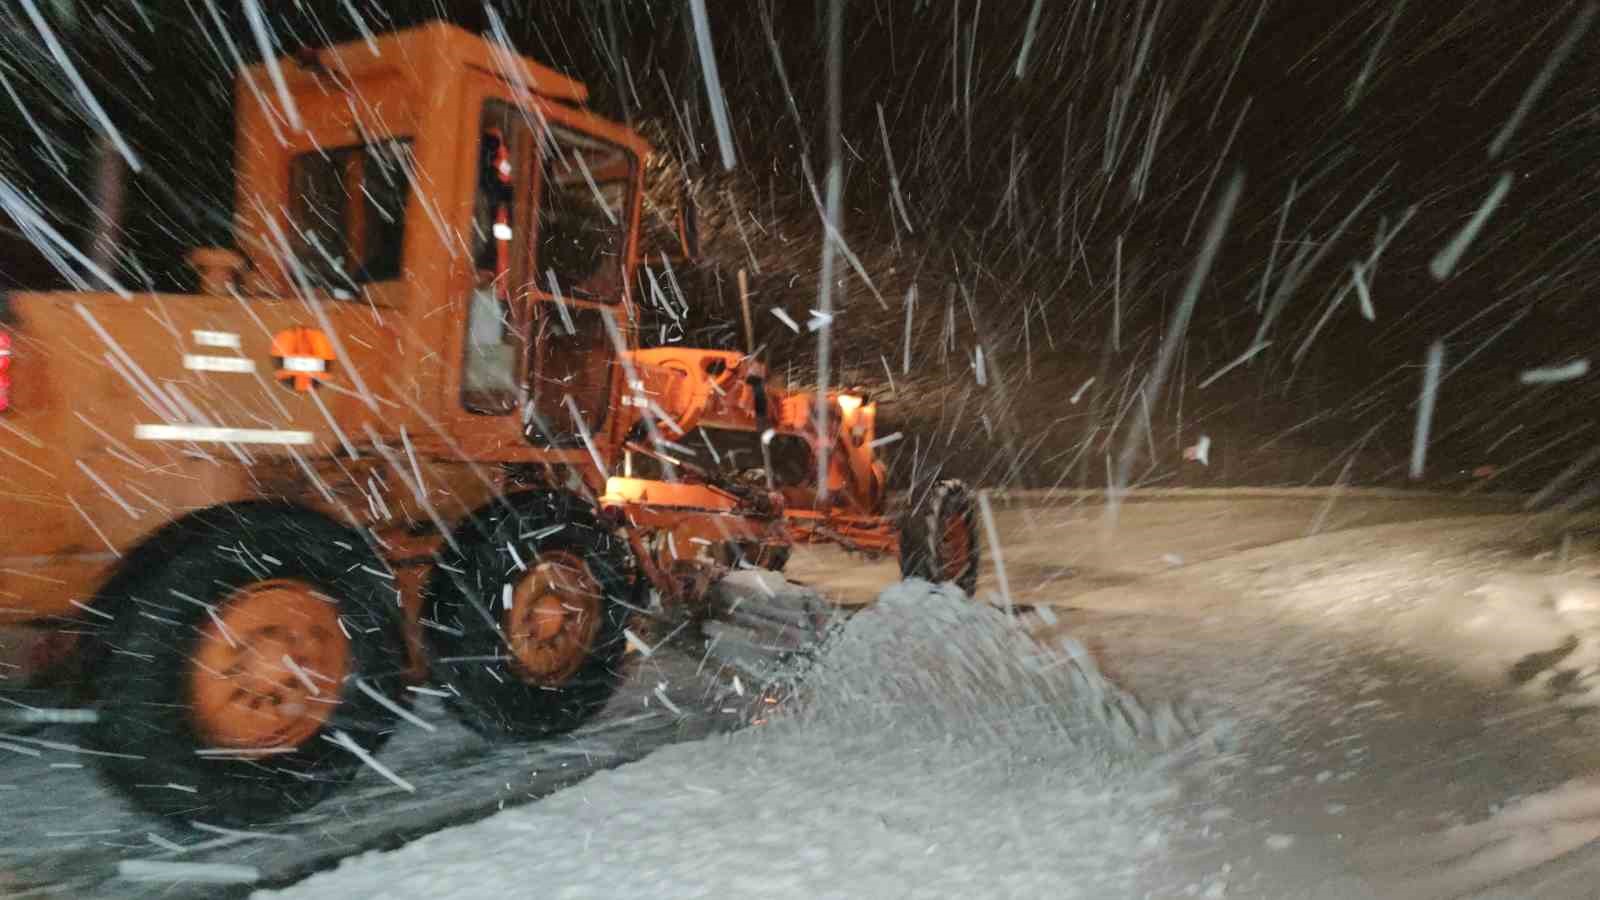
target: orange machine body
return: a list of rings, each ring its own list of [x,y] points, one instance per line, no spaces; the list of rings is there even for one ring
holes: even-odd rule
[[[829,395],[827,434],[816,430],[816,397],[772,388],[751,359],[726,351],[639,347],[631,285],[641,264],[642,173],[650,148],[636,133],[585,110],[583,85],[457,28],[433,25],[244,69],[238,78],[235,249],[201,248],[191,258],[201,278],[198,295],[60,292],[0,295],[0,333],[9,342],[6,405],[0,412],[0,624],[67,629],[93,612],[98,592],[162,528],[202,509],[262,498],[300,504],[370,531],[383,548],[415,641],[419,590],[438,545],[495,496],[531,485],[576,490],[611,512],[639,553],[642,572],[664,593],[679,595],[704,582],[728,546],[830,539],[873,552],[894,552],[896,537],[883,518],[883,471],[872,459],[874,406],[851,394]],[[671,458],[694,430],[769,431],[800,439],[825,466],[824,484],[746,490]],[[559,243],[550,196],[581,202],[591,189],[606,236]],[[603,247],[597,276],[562,280],[575,247]],[[634,450],[668,458],[661,479],[627,477]]]

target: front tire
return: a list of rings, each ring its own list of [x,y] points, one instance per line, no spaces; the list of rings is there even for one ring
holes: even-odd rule
[[[935,484],[915,502],[902,519],[899,544],[902,578],[917,578],[935,583],[952,582],[970,596],[976,592],[979,558],[975,502],[969,490],[960,480],[945,480]]]
[[[541,738],[572,730],[595,716],[618,687],[632,590],[630,549],[622,538],[603,527],[587,504],[563,492],[535,492],[514,496],[483,511],[458,536],[459,553],[445,553],[429,582],[427,604],[438,627],[429,631],[436,679],[449,683],[452,708],[468,727],[499,740]]]
[[[209,511],[159,536],[162,563],[153,571],[134,579],[103,601],[115,610],[116,619],[102,639],[94,675],[100,700],[89,740],[96,749],[113,755],[98,758],[104,776],[139,805],[161,815],[248,824],[268,821],[309,808],[364,767],[345,741],[371,753],[388,739],[394,724],[405,650],[393,590],[381,575],[387,568],[356,533],[310,511],[271,504],[243,504]]]

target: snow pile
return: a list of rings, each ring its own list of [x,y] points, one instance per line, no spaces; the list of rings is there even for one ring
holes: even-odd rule
[[[1512,572],[1496,572],[1465,591],[1446,591],[1433,594],[1417,607],[1396,617],[1396,631],[1414,638],[1425,648],[1447,650],[1468,672],[1571,707],[1600,706],[1600,582],[1577,575],[1534,575]]]
[[[908,739],[964,741],[1018,747],[1056,748],[1112,758],[1149,749],[1149,742],[1166,749],[1200,730],[1198,721],[1165,702],[1148,711],[1140,701],[1105,678],[1086,649],[1070,636],[1057,637],[1048,646],[1033,639],[1018,620],[990,605],[971,601],[957,588],[911,579],[892,586],[833,636],[799,679],[793,724],[823,728],[841,736],[892,731]]]
[[[1325,633],[1337,632],[1386,650],[1421,653],[1490,688],[1509,689],[1571,709],[1600,709],[1600,565],[1591,557],[1569,561],[1566,550],[1527,557],[1528,544],[1549,541],[1523,521],[1486,523],[1469,519],[1389,525],[1266,548],[1250,554],[1252,565],[1239,564],[1243,556],[1218,566],[1213,581],[1231,595],[1259,600],[1294,621]]]
[[[1282,600],[1318,617],[1325,625],[1370,637],[1382,646],[1422,653],[1451,665],[1461,673],[1493,688],[1513,688],[1535,698],[1574,708],[1600,707],[1600,581],[1585,573],[1542,574],[1476,553],[1412,553],[1349,563],[1304,584]],[[1417,564],[1415,557],[1426,557],[1426,567]]]
[[[1101,898],[1207,891],[1217,885],[1163,871],[1165,851],[1182,836],[1174,808],[1180,791],[1155,747],[1137,735],[1181,731],[1180,717],[1170,712],[1154,716],[1098,675],[1082,650],[1051,651],[1032,642],[1005,616],[944,588],[909,582],[884,593],[879,606],[854,617],[823,650],[788,712],[738,734],[666,747],[640,762],[600,774],[535,804],[424,838],[395,852],[357,857],[274,896],[293,898],[373,896],[437,899],[519,896],[536,883],[542,896],[563,898],[1039,896]]]
[[[1540,886],[1566,881],[1580,893],[1559,896],[1589,896],[1594,873],[1592,852],[1586,859],[1575,854],[1600,840],[1600,778],[1574,779],[1552,790],[1517,799],[1482,821],[1412,838],[1368,853],[1363,861],[1371,873],[1386,878],[1392,890],[1389,896],[1409,898],[1443,898],[1473,894],[1566,858],[1569,865],[1549,871]],[[1524,891],[1527,887],[1518,885],[1513,890]]]

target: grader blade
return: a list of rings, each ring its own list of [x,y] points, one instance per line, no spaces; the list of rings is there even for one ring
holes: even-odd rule
[[[794,584],[775,573],[746,570],[730,574],[712,587],[708,608],[710,619],[702,625],[706,657],[728,666],[754,680],[758,685],[793,672],[807,661],[843,619],[846,613],[805,588]]]

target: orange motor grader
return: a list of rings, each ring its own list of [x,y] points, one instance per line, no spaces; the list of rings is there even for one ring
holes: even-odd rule
[[[107,281],[104,293],[16,293],[0,298],[0,646],[0,698],[11,713],[32,705],[17,687],[68,678],[94,710],[88,733],[109,778],[151,811],[258,821],[309,805],[356,772],[408,713],[409,687],[441,694],[469,726],[494,736],[537,737],[573,728],[598,711],[618,682],[630,615],[646,602],[689,608],[732,566],[780,567],[793,542],[828,541],[871,553],[899,552],[905,573],[972,586],[978,560],[970,501],[955,482],[929,487],[899,529],[885,514],[885,471],[873,458],[875,403],[857,392],[789,393],[774,385],[759,360],[737,352],[639,346],[642,178],[650,148],[636,133],[586,110],[584,85],[457,28],[434,25],[246,67],[238,77],[235,248],[193,251],[200,289],[195,295],[135,293]],[[755,440],[764,463],[733,472],[717,450],[729,434]]]

